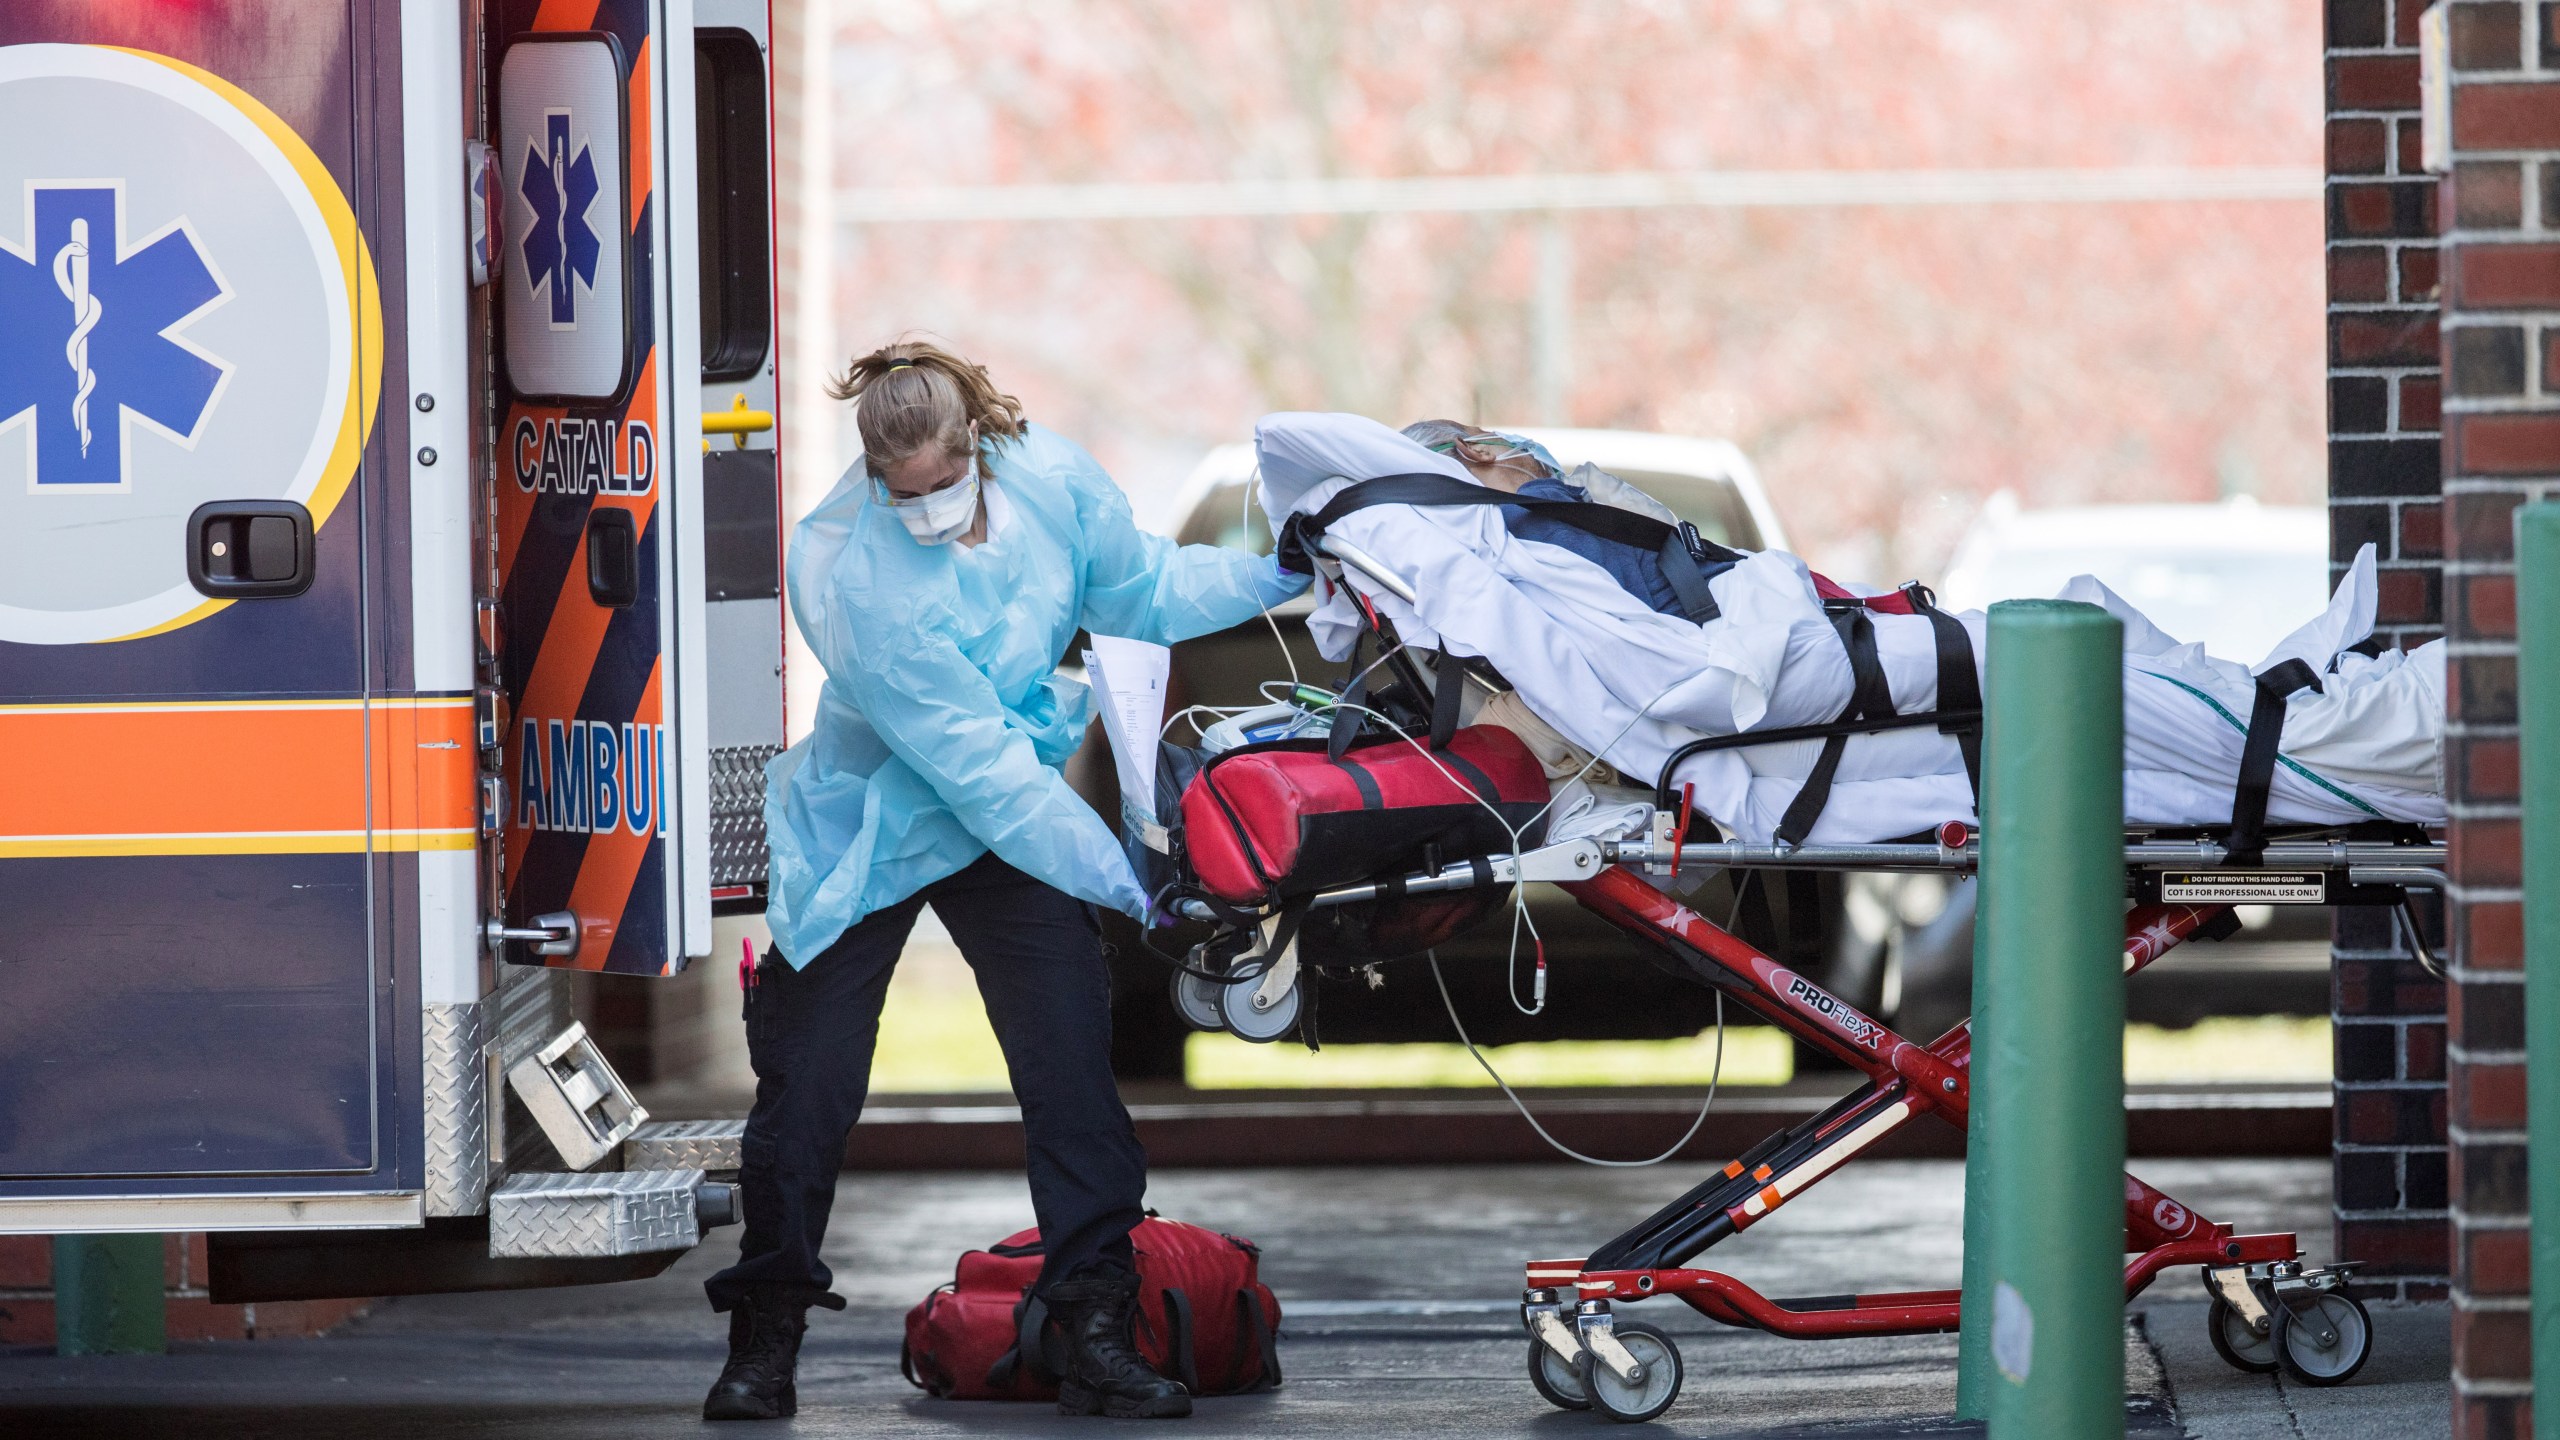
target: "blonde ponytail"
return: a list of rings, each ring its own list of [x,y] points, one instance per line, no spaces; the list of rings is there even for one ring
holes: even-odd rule
[[[1025,423],[1020,401],[997,390],[985,368],[924,340],[902,339],[853,360],[844,375],[829,382],[827,392],[831,398],[853,401],[867,463],[874,474],[930,447],[954,456],[971,451],[970,428],[974,423],[980,446],[1020,437]]]

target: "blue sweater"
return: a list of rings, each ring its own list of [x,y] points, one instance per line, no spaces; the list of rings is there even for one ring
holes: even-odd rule
[[[1593,534],[1546,515],[1517,506],[1503,506],[1502,510],[1509,532],[1519,538],[1557,546],[1590,560],[1608,572],[1622,588],[1661,614],[1686,615],[1656,553]],[[1525,498],[1590,503],[1586,492],[1557,478],[1542,478],[1522,485],[1518,493]]]

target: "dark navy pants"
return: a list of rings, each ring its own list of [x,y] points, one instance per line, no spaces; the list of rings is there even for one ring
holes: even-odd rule
[[[1146,1159],[1110,1072],[1110,976],[1086,905],[990,856],[853,926],[802,970],[769,952],[744,1008],[750,1057],[758,1085],[741,1152],[744,1230],[739,1261],[705,1283],[714,1309],[728,1311],[748,1290],[769,1288],[814,1299],[828,1292],[833,1277],[820,1255],[847,1139],[864,1105],[886,986],[921,907],[930,902],[971,965],[1024,1115],[1029,1188],[1047,1252],[1040,1289],[1100,1260],[1134,1269],[1129,1233],[1142,1217]]]

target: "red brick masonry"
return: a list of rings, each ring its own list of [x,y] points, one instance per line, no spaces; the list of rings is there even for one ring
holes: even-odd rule
[[[238,1305],[214,1304],[207,1296],[205,1237],[197,1233],[165,1237],[168,1338],[172,1341],[256,1339],[320,1335],[362,1314],[372,1302],[367,1300],[288,1301]],[[0,1346],[51,1346],[54,1342],[54,1303],[51,1285],[51,1238],[42,1236],[0,1236]]]

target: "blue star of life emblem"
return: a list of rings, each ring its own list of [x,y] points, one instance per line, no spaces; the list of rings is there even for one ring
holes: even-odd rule
[[[551,323],[556,329],[576,326],[575,281],[593,288],[601,243],[585,216],[600,187],[590,147],[580,145],[573,157],[569,152],[570,112],[555,108],[545,113],[546,134],[542,143],[528,145],[519,188],[535,219],[522,243],[529,289],[538,291],[547,284]]]
[[[83,488],[123,488],[128,479],[125,421],[138,419],[191,447],[232,367],[181,338],[185,325],[230,295],[182,218],[128,251],[122,240],[122,185],[96,182],[38,184],[27,187],[27,248],[0,243],[0,430],[33,417],[34,489],[68,494]]]

